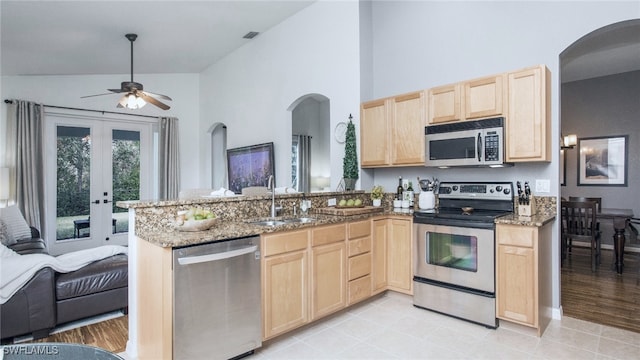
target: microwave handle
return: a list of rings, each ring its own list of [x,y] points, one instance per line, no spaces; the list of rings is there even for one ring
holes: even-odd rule
[[[477,154],[478,162],[480,162],[482,161],[481,157],[482,151],[482,134],[483,133],[479,132],[477,138]]]

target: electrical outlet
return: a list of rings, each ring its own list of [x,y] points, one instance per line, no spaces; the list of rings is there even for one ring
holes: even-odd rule
[[[328,199],[328,206],[336,206],[336,199],[334,198],[330,198],[332,199]]]
[[[548,179],[536,179],[536,185],[535,189],[536,193],[549,193],[550,191],[550,180]]]
[[[403,179],[402,182],[403,189],[404,187],[405,189],[409,186],[408,185],[409,180],[407,179]]]

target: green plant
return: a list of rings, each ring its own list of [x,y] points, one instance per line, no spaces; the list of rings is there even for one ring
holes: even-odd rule
[[[359,171],[357,153],[356,144],[356,140],[355,127],[352,121],[352,117],[350,114],[349,118],[349,122],[347,126],[345,144],[345,155],[343,161],[343,179],[359,179]]]
[[[370,195],[372,200],[378,199],[382,199],[384,195],[384,190],[382,186],[378,185],[377,185],[373,187],[371,191],[371,195]]]

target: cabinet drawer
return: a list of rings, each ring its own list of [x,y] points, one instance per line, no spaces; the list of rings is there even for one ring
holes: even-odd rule
[[[359,279],[348,282],[348,304],[352,304],[359,301],[371,297],[371,277],[368,275]]]
[[[348,243],[348,257],[350,257],[364,253],[370,252],[371,248],[371,236],[366,237],[354,240],[350,240]]]
[[[512,225],[499,225],[497,228],[497,234],[498,244],[503,245],[508,245],[524,247],[533,247],[537,237],[537,228],[524,226]]]
[[[263,256],[269,256],[307,248],[309,240],[309,233],[306,229],[301,231],[297,231],[268,235],[263,236],[263,244],[262,246]]]
[[[371,272],[371,254],[369,253],[360,255],[349,258],[348,276],[348,280],[356,279],[365,275],[369,275]]]
[[[356,222],[348,224],[349,230],[348,228],[349,234],[349,239],[353,239],[361,237],[369,236],[371,233],[371,223],[370,219],[365,221]]]
[[[333,225],[312,229],[312,246],[322,245],[346,240],[346,233],[345,224],[341,224],[337,225]]]

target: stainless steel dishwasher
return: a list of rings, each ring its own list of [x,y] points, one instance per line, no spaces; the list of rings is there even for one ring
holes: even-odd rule
[[[259,238],[256,236],[173,249],[173,284],[174,288],[173,323],[173,359],[228,359],[251,353],[261,345],[260,257]]]

